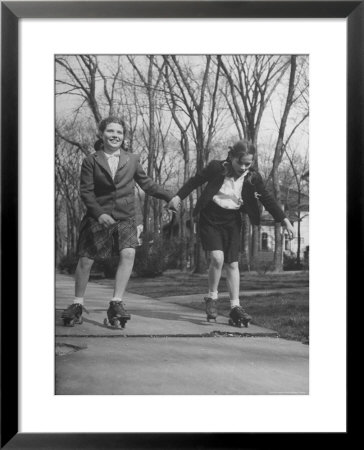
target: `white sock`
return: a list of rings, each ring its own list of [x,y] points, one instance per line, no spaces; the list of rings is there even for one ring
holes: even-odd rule
[[[122,298],[116,297],[114,297],[110,300],[113,301],[122,301]]]
[[[237,306],[240,306],[240,302],[239,299],[230,299],[230,304],[231,308],[233,308]]]
[[[212,299],[217,300],[218,298],[218,291],[211,291],[209,292],[208,293],[208,297]]]
[[[83,305],[84,303],[84,298],[82,297],[74,297],[74,299],[73,303],[77,303]]]

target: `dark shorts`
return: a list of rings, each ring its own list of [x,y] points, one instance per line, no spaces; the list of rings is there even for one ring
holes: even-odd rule
[[[238,261],[241,244],[241,231],[242,221],[240,211],[224,209],[211,201],[200,213],[199,226],[199,230],[202,246],[205,251],[221,250],[224,254],[224,262],[229,263]]]
[[[107,228],[99,224],[97,220],[91,217],[85,216],[82,220],[80,226],[80,230],[77,248],[78,257],[87,257],[91,259],[106,259],[118,255],[123,248],[134,248],[138,245],[137,234],[137,230],[135,218],[131,218],[119,221]]]

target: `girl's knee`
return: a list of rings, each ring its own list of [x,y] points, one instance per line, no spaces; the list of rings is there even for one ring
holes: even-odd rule
[[[231,271],[238,270],[238,262],[232,262],[228,263],[225,263],[225,268]]]
[[[126,248],[128,249],[123,249],[120,254],[120,263],[122,260],[133,261],[134,261],[135,257],[135,249],[133,248]]]
[[[86,257],[80,257],[78,263],[79,267],[83,270],[91,270],[91,268],[94,262],[94,260]]]
[[[222,268],[222,267],[224,263],[224,256],[223,252],[211,252],[210,255],[210,264],[218,268]]]

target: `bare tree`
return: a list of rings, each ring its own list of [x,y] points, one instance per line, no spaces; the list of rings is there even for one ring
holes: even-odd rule
[[[74,151],[72,147],[61,140],[57,138],[56,142],[55,165],[56,223],[56,240],[60,254],[57,255],[58,259],[61,254],[69,256],[74,256],[76,245],[78,231],[82,213],[85,210],[79,196],[79,172],[82,161],[82,154],[78,151]]]
[[[238,55],[231,57],[216,56],[221,66],[230,87],[230,93],[234,106],[236,115],[238,119],[243,132],[243,136],[257,146],[258,136],[263,114],[273,93],[287,70],[288,65],[286,57],[267,55]]]
[[[288,117],[293,102],[295,77],[297,64],[296,60],[296,56],[291,56],[290,65],[290,74],[285,105],[279,126],[278,135],[273,161],[272,175],[274,192],[277,203],[282,207],[278,168],[281,161],[284,149],[284,136],[286,129]],[[278,223],[275,224],[275,241],[274,264],[274,271],[282,271],[283,267],[282,255],[283,253],[283,240],[281,232],[281,225]]]
[[[174,99],[171,99],[172,103],[178,98],[181,110],[187,115],[196,149],[196,168],[198,172],[205,166],[208,160],[211,142],[216,132],[216,126],[218,118],[216,106],[218,89],[218,85],[220,74],[220,65],[218,65],[214,76],[213,87],[209,94],[209,90],[210,78],[213,73],[211,69],[212,56],[205,56],[205,64],[202,71],[200,80],[192,73],[188,66],[175,56],[164,56],[164,59],[170,70],[175,82],[173,89],[175,92]],[[196,242],[195,267],[195,272],[202,272],[205,266],[202,250],[197,229]],[[179,126],[182,134],[181,140],[186,143],[186,134],[184,134],[183,127]],[[201,188],[197,188],[197,197],[201,192]],[[171,86],[169,83],[169,90],[171,93]],[[208,95],[208,102],[206,98]]]
[[[221,66],[230,88],[230,95],[234,107],[233,118],[239,134],[239,137],[243,137],[252,142],[257,149],[258,136],[264,112],[272,96],[283,77],[288,67],[288,61],[286,57],[270,55],[237,55],[227,57],[217,56],[217,59]],[[255,260],[258,252],[260,231],[257,226],[252,226],[252,244],[251,249],[249,244],[250,240],[250,223],[248,215],[244,213],[243,240],[243,248],[248,268],[255,266]],[[258,153],[256,159],[256,169],[258,169]],[[233,106],[229,106],[231,110]]]
[[[82,102],[81,105],[87,103],[97,124],[100,121],[102,117],[97,99],[96,87],[98,72],[98,62],[96,56],[92,55],[77,55],[73,57],[59,56],[55,57],[55,63],[63,69],[65,73],[65,77],[59,78],[56,79],[57,95],[72,95],[79,96]]]
[[[307,118],[309,114],[307,98],[308,83],[305,79],[302,86],[301,82],[302,74],[306,74],[304,59],[300,60],[299,70],[297,72],[297,56],[293,54],[290,58],[290,71],[286,97],[283,111],[278,126],[278,135],[275,148],[273,160],[273,165],[271,173],[273,184],[273,188],[274,194],[278,203],[282,208],[281,198],[281,194],[279,178],[279,167],[286,149],[290,141],[297,130]],[[283,269],[283,236],[281,232],[281,224],[275,223],[275,241],[274,264],[274,271],[280,271]],[[301,98],[304,105],[301,119],[296,118],[291,130],[286,137],[289,114],[293,106]]]
[[[172,86],[169,67],[166,65],[165,70],[166,100],[174,121],[179,131],[180,135],[179,142],[183,157],[184,162],[183,181],[184,185],[190,177],[190,145],[188,131],[191,124],[191,120],[187,115],[181,114],[181,109],[178,104],[178,100],[176,96],[174,86]],[[187,239],[186,216],[186,210],[184,202],[182,202],[180,213],[179,229],[181,245],[182,249],[181,254],[181,270],[187,270],[187,260],[188,256],[187,251]],[[195,239],[189,239],[189,257],[191,258],[193,254]],[[190,194],[190,228],[192,228],[193,218],[192,219],[193,200],[193,196]],[[193,229],[191,229],[191,238],[194,238]]]
[[[157,71],[157,76],[155,81],[155,56],[151,55],[147,56],[148,64],[147,74],[143,74],[142,69],[138,66],[134,57],[128,55],[128,60],[138,75],[146,91],[148,100],[149,110],[149,124],[148,153],[148,159],[147,172],[148,176],[153,177],[155,170],[156,139],[155,121],[156,107],[156,91],[158,88],[162,78],[162,73]],[[146,236],[149,232],[150,199],[146,194],[144,202],[144,208],[143,231]]]
[[[295,183],[295,187],[297,192],[297,200],[293,206],[296,211],[295,216],[297,223],[297,245],[296,262],[298,269],[301,265],[301,226],[302,220],[309,214],[304,214],[302,210],[308,205],[302,203],[302,199],[304,191],[306,187],[306,176],[308,169],[308,155],[307,150],[303,159],[298,155],[296,155],[295,151],[291,149],[291,151],[288,150],[289,146],[287,148],[285,145],[284,150],[292,171]]]
[[[240,138],[244,137],[256,143],[262,129],[266,135],[266,129],[262,125],[267,107],[286,92],[291,59],[285,56],[188,56],[156,55],[136,56],[57,55],[56,60],[56,98],[62,106],[57,111],[56,137],[58,156],[57,164],[67,167],[73,156],[81,159],[93,152],[96,125],[102,117],[111,114],[121,115],[128,124],[126,139],[130,150],[140,153],[148,175],[157,180],[160,185],[185,183],[192,174],[192,165],[201,170],[207,163],[222,142],[220,134],[227,144],[232,128],[236,129]],[[294,91],[288,116],[285,127],[282,122],[283,114],[276,120],[278,134],[283,126],[283,143],[280,154],[275,154],[275,171],[284,156],[284,149],[297,140],[295,136],[308,115],[308,101],[305,89],[307,74],[299,61],[294,82]],[[179,234],[180,240],[189,242],[181,253],[181,269],[186,270],[188,260],[197,272],[203,270],[205,265],[204,256],[194,229],[192,217],[193,206],[202,189],[189,196],[189,208],[184,201],[180,214]],[[145,230],[159,231],[163,226],[161,204],[140,193],[139,197],[144,211],[143,217]],[[72,211],[66,212],[66,196],[71,201],[71,193],[64,191],[65,173],[57,168],[57,199],[64,214],[72,221]],[[258,233],[253,229],[253,254],[256,253]],[[249,235],[251,227],[248,223],[244,231]],[[188,220],[192,238],[188,238]],[[250,239],[244,239],[245,245],[249,245]],[[273,178],[273,170],[266,178]],[[181,163],[183,170],[176,169]],[[278,144],[274,138],[275,150]]]

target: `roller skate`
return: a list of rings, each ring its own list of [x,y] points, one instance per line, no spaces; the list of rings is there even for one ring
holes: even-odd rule
[[[119,328],[119,322],[121,328],[125,328],[125,324],[131,318],[130,314],[126,310],[123,301],[115,301],[111,300],[109,306],[107,313],[107,318],[104,319],[104,325],[111,325],[112,327]]]
[[[250,322],[252,318],[249,314],[247,314],[241,306],[236,306],[231,309],[229,316],[230,317],[229,321],[229,324],[237,327],[241,327],[243,323],[244,327],[248,327]]]
[[[82,304],[78,303],[73,303],[65,309],[62,313],[61,317],[63,321],[64,326],[70,326],[72,327],[76,324],[82,324],[83,322],[82,312],[84,311],[88,312],[84,306]]]
[[[217,300],[209,297],[205,297],[204,299],[205,303],[207,319],[208,322],[210,322],[210,319],[215,320],[216,323],[217,311]]]

